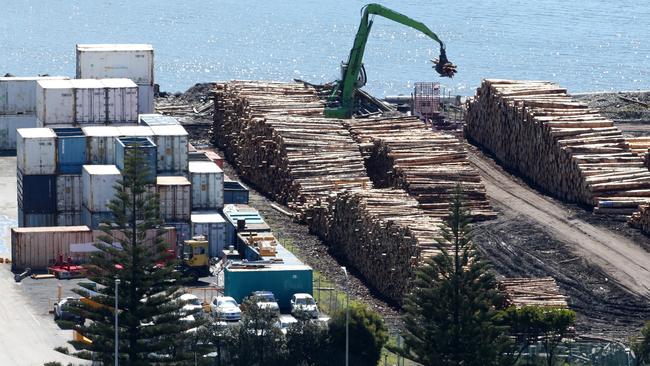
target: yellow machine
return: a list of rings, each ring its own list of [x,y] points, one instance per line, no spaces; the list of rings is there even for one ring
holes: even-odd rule
[[[182,261],[183,271],[197,279],[200,277],[210,276],[210,270],[209,245],[205,237],[196,237],[191,240],[184,241],[182,255]]]

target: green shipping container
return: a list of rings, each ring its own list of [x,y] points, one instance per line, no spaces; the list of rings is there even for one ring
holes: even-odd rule
[[[269,265],[256,269],[226,268],[224,272],[224,277],[225,287],[224,291],[226,296],[232,296],[239,304],[254,291],[269,291],[273,292],[278,302],[279,307],[283,310],[290,310],[290,298],[296,293],[304,293],[313,294],[313,275],[311,267],[304,265]]]

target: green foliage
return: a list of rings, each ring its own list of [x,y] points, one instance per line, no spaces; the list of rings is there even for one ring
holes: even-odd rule
[[[486,366],[499,364],[501,354],[508,344],[508,340],[505,334],[505,327],[495,324],[496,307],[501,301],[494,276],[471,242],[471,233],[468,216],[462,205],[462,193],[458,186],[448,216],[448,226],[442,227],[442,236],[437,245],[441,254],[425,260],[416,273],[413,290],[406,298],[404,307],[405,315],[404,347],[394,351],[425,366],[434,365],[445,365]]]
[[[326,324],[308,319],[307,317],[298,317],[298,322],[290,325],[286,333],[287,351],[287,357],[285,365],[290,366],[323,366],[331,364],[329,349],[329,345],[328,332]]]
[[[114,356],[114,308],[115,279],[119,277],[119,328],[120,342],[119,347],[121,363],[127,365],[149,364],[153,361],[160,363],[177,363],[194,357],[184,351],[189,335],[187,331],[198,326],[200,322],[179,320],[186,315],[181,311],[184,304],[177,298],[181,295],[180,286],[184,280],[175,268],[176,264],[167,250],[171,245],[163,242],[159,219],[158,200],[147,185],[144,158],[139,149],[128,149],[122,179],[115,187],[115,197],[109,205],[115,221],[104,223],[101,228],[103,234],[95,245],[100,250],[92,255],[88,279],[93,282],[82,283],[76,293],[93,301],[93,303],[81,302],[70,309],[90,321],[74,328],[93,341],[88,345],[77,342],[70,342],[76,346],[96,354],[99,359],[107,364],[112,364]],[[147,237],[147,232],[155,232],[154,238]]]
[[[381,356],[381,351],[388,339],[388,332],[383,320],[380,315],[363,304],[355,302],[351,302],[349,312],[349,349],[350,365],[372,366],[376,366]],[[333,314],[329,323],[329,331],[332,353],[330,359],[332,365],[344,365],[345,353],[346,325],[346,308],[341,308]]]
[[[52,362],[48,362],[44,363],[44,366],[63,366],[60,362],[54,361],[50,361]]]
[[[54,350],[63,354],[69,355],[69,349],[67,347],[59,346],[57,347],[55,347]]]
[[[650,364],[650,321],[641,329],[640,335],[631,340],[631,349],[634,353],[635,357],[635,366],[639,366],[643,365]]]

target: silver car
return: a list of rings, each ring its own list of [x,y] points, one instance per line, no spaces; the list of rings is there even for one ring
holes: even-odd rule
[[[214,297],[210,305],[211,309],[211,313],[219,320],[226,321],[239,321],[241,318],[241,310],[234,298],[227,296],[222,296],[218,297]]]

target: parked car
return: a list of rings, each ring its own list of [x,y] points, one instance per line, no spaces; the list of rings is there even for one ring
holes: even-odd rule
[[[65,320],[74,321],[82,324],[85,320],[84,318],[78,315],[71,312],[69,307],[73,304],[79,304],[79,299],[71,297],[66,297],[55,303],[53,311],[55,320]]]
[[[278,319],[274,324],[274,325],[280,329],[280,331],[286,335],[288,329],[291,324],[295,324],[299,321],[291,315],[280,315]]]
[[[301,316],[302,314],[306,314],[312,318],[319,318],[319,312],[318,307],[316,302],[310,294],[304,293],[298,293],[293,295],[290,301],[291,305],[291,313],[295,316]]]
[[[215,316],[218,320],[229,321],[239,321],[241,318],[241,310],[234,298],[227,296],[220,296],[218,297],[214,297],[210,305],[211,309],[211,314]]]
[[[269,291],[254,291],[252,295],[255,299],[257,306],[262,309],[270,309],[275,311],[279,313],[280,311],[279,306],[275,297],[273,293]]]
[[[203,306],[199,298],[195,295],[187,293],[180,296],[179,300],[186,303],[182,308],[182,313],[183,317],[189,320],[194,320],[194,318],[199,318],[204,315]],[[192,317],[192,319],[188,318]]]

